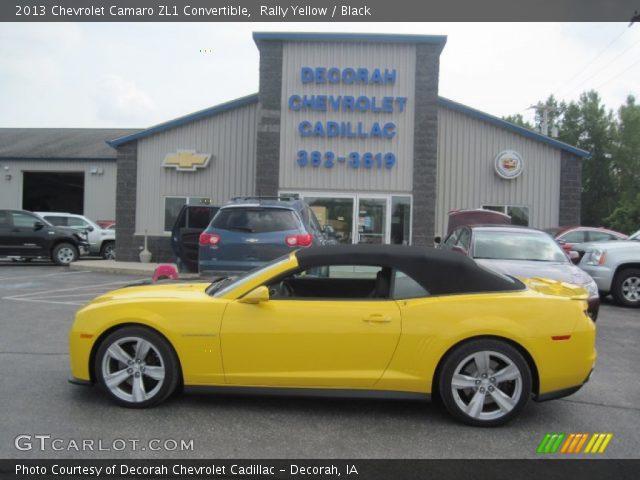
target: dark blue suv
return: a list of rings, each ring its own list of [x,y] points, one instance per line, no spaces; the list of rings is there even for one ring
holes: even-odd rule
[[[234,272],[250,270],[298,248],[325,244],[327,240],[314,213],[306,203],[296,197],[237,197],[220,208],[205,231],[199,235],[199,269],[200,273],[213,272]]]

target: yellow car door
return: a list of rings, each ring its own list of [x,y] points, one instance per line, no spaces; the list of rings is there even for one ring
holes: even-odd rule
[[[225,312],[221,329],[221,344],[225,376],[227,384],[258,386],[364,388],[373,386],[382,375],[393,355],[401,333],[401,316],[396,301],[384,299],[331,300],[317,299],[271,299],[254,305],[235,301],[229,304]]]

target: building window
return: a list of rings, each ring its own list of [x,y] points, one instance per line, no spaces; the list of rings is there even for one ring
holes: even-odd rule
[[[165,197],[164,208],[164,231],[169,232],[171,231],[182,207],[187,204],[192,205],[210,205],[211,199],[207,197]]]
[[[516,225],[525,226],[529,226],[529,207],[523,206],[499,205],[483,205],[482,208],[488,210],[496,211],[498,212],[505,213],[511,217],[512,224]]]

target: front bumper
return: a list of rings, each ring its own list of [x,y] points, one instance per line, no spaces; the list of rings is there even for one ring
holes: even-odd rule
[[[591,276],[598,286],[598,290],[602,293],[606,293],[610,292],[614,272],[607,266],[594,265],[590,265],[581,263],[580,268],[586,272]]]
[[[68,382],[75,385],[84,386],[91,386],[93,385],[92,381],[80,379],[72,376],[68,378]]]

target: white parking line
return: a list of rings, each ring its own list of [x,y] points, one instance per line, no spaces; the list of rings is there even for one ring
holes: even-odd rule
[[[59,292],[63,292],[83,290],[91,289],[105,286],[122,285],[128,284],[132,282],[132,280],[125,281],[118,281],[92,285],[80,286],[70,288],[49,290],[20,294],[1,298],[5,299],[9,299],[13,300],[25,297],[30,297],[37,296],[41,294],[50,294]]]
[[[103,290],[95,292],[91,291],[83,293],[75,294],[67,294],[63,293],[58,295],[37,296],[36,299],[43,300],[52,298],[53,299],[59,298],[78,297],[84,297],[88,296],[92,297],[108,292]],[[26,298],[31,298],[30,296]]]
[[[47,300],[32,299],[26,298],[18,298],[4,297],[3,300],[11,300],[21,302],[39,303],[50,304],[70,305],[75,306],[81,306],[86,304],[88,302],[63,302]]]
[[[75,274],[90,273],[90,271],[70,271],[68,272],[60,272],[52,273],[41,275],[14,276],[0,277],[0,281],[6,280],[11,281],[27,279],[38,279],[46,277],[57,276],[68,275]]]

